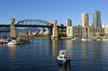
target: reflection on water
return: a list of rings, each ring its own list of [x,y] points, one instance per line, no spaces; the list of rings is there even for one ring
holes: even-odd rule
[[[63,65],[61,65],[63,66],[59,65],[59,71],[71,71],[71,67],[70,60],[68,61]]]
[[[63,65],[60,69],[59,71],[71,71],[68,69],[70,68],[65,65]]]
[[[99,41],[98,43],[95,41],[94,40],[93,47],[93,58],[94,58],[98,60],[99,62],[101,58],[101,52],[102,54],[101,50],[102,46],[101,47],[102,44],[101,43],[103,42]],[[97,58],[98,58],[99,59],[97,59]]]
[[[58,45],[58,40],[51,40],[52,44],[51,43],[52,47],[52,55],[53,57],[57,57],[58,49],[57,51]]]
[[[88,52],[88,42],[86,41],[84,42],[82,42],[81,46],[82,44],[81,49],[82,47],[81,51],[82,49],[82,58],[85,59],[87,58]]]
[[[73,49],[72,50],[73,46],[73,41],[71,40],[66,40],[66,45],[65,49],[68,50],[69,56],[70,56],[70,60],[68,61],[66,61],[68,62],[63,65],[59,65],[59,71],[71,71],[71,67],[72,59],[71,61],[72,57],[72,53]]]
[[[71,40],[66,40],[66,49],[68,50],[70,58],[71,56],[72,58],[72,56],[73,48],[72,50],[73,46],[73,41]]]
[[[32,41],[34,42],[28,45],[13,45],[15,46],[0,45],[0,71],[108,71],[108,41],[104,42],[102,41],[94,41],[84,42],[80,41],[64,40],[53,40],[38,38],[37,38]],[[69,53],[70,57],[70,64],[68,65],[64,65],[61,67],[58,66],[56,59],[57,59],[58,51],[62,49],[67,49]]]
[[[15,60],[16,56],[16,45],[11,45],[9,46],[8,44],[8,50],[9,60],[12,65],[14,63],[16,59]]]
[[[15,45],[6,45],[10,48],[15,48],[17,46]]]

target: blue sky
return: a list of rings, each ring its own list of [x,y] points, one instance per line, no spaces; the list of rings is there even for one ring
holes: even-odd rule
[[[108,22],[108,0],[0,0],[0,23],[6,24],[10,23],[10,18],[13,17],[16,19],[16,22],[20,20],[27,19],[40,19],[48,21],[55,20],[57,20],[59,24],[65,24],[65,20],[68,18],[72,19],[72,23],[73,25],[78,24],[76,25],[81,24],[81,15],[83,12],[87,12],[89,15],[89,23],[92,23],[93,19],[93,12],[94,10],[98,10],[101,11],[101,16],[102,22],[103,24],[107,24]]]

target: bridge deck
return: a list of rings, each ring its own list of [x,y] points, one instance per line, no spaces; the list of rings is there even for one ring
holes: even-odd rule
[[[48,25],[23,25],[15,24],[15,27],[43,27],[52,28],[52,26]],[[10,27],[10,25],[8,24],[1,24],[0,27]],[[66,28],[66,26],[58,26],[58,28]]]

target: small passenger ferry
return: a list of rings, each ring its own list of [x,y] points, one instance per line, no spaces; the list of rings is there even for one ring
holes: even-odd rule
[[[69,60],[69,55],[67,50],[60,50],[59,53],[58,57],[57,55],[57,60],[58,64],[61,64],[62,65],[68,62]]]

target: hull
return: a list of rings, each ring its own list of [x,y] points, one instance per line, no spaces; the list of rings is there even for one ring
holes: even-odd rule
[[[57,60],[57,63],[62,65],[66,63],[66,60]]]
[[[82,41],[87,41],[87,39],[82,38]]]
[[[16,45],[18,43],[10,42],[9,41],[8,45]]]
[[[59,55],[57,57],[57,61],[58,65],[63,66],[61,65],[65,65],[68,61],[69,57],[67,50],[61,50],[60,52],[59,50]]]

